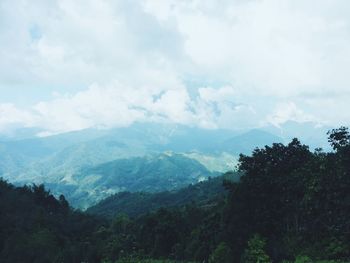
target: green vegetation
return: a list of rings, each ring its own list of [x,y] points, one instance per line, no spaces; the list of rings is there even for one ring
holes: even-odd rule
[[[212,253],[209,258],[209,263],[231,263],[232,261],[232,252],[230,248],[225,242],[221,242],[217,247]]]
[[[202,207],[215,205],[220,200],[227,194],[227,190],[223,185],[222,180],[239,181],[239,173],[229,172],[222,176],[210,178],[208,180],[177,190],[154,193],[144,192],[121,192],[111,196],[103,200],[96,205],[91,207],[86,211],[87,213],[105,217],[112,218],[120,214],[125,214],[131,217],[136,217],[146,213],[153,212],[162,207],[176,207],[192,204]]]
[[[210,176],[214,177],[220,174],[218,173],[210,172],[200,163],[181,154],[168,153],[166,154],[157,154],[141,157],[135,157],[124,159],[120,159],[105,163],[95,166],[82,168],[71,176],[70,180],[75,183],[63,185],[59,183],[53,184],[47,184],[53,192],[57,193],[64,194],[74,207],[86,208],[100,200],[118,192],[125,191],[136,192],[134,191],[155,192],[178,189],[207,178]]]
[[[74,181],[82,183],[79,188],[86,192],[83,202],[80,195],[78,199],[81,208],[84,203],[90,205],[116,192],[125,191],[136,192],[134,191],[155,192],[178,189],[207,178],[211,176],[216,176],[220,174],[210,172],[201,164],[197,161],[186,157],[180,154],[168,153],[170,154],[158,154],[150,156],[129,158],[127,159],[120,159],[92,167],[83,169],[78,173],[73,176]]]
[[[0,256],[1,262],[39,262],[75,262],[95,258],[94,252],[86,249],[91,242],[91,237],[90,232],[95,232],[99,223],[93,217],[89,217],[82,213],[77,211],[72,211],[64,197],[60,196],[59,200],[55,199],[51,194],[44,189],[43,185],[35,186],[15,187],[0,179]]]
[[[153,192],[177,189],[198,182],[198,178],[211,176],[231,170],[237,163],[239,152],[248,153],[254,148],[282,140],[268,133],[260,131],[240,132],[229,130],[212,130],[169,124],[143,123],[136,123],[128,127],[107,130],[101,129],[90,129],[40,138],[34,136],[36,131],[32,131],[32,137],[0,138],[0,176],[16,184],[44,183],[55,195],[64,194],[67,199],[76,208],[84,209],[113,194],[122,191],[142,191]],[[172,157],[156,160],[161,156],[166,157],[165,153],[174,153]]]
[[[257,263],[255,262],[264,263],[269,263],[271,262],[270,257],[266,254],[265,249],[266,242],[262,237],[257,234],[251,238],[248,242],[247,248],[246,248],[242,257],[242,262],[247,263]]]
[[[105,214],[111,219],[97,219],[93,216],[72,210],[63,196],[57,200],[41,186],[23,187],[15,187],[0,180],[0,254],[1,262],[174,262],[239,262],[243,263],[258,262],[333,263],[350,262],[350,136],[348,130],[343,127],[329,132],[329,141],[334,151],[326,153],[319,149],[314,152],[294,138],[287,146],[279,143],[254,150],[251,156],[240,155],[239,171],[242,175],[238,183],[223,179],[223,184],[227,191],[226,195],[214,195],[214,202],[180,202],[173,206],[165,208],[160,205],[145,204],[137,200],[138,205],[147,207],[146,211],[130,217],[126,215],[109,213]],[[108,203],[119,199],[118,195],[109,199]],[[153,197],[145,197],[148,203],[154,202]],[[177,194],[169,196],[174,199],[181,198]],[[190,186],[184,192],[192,190]],[[170,193],[163,193],[164,198]]]

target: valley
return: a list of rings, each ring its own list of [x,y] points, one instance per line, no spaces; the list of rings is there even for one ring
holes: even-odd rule
[[[170,124],[136,123],[129,127],[106,130],[91,129],[45,137],[13,138],[0,140],[0,176],[18,185],[35,183],[39,184],[43,183],[57,196],[64,194],[74,207],[85,209],[112,194],[123,191],[141,191],[154,192],[178,189],[221,174],[227,171],[236,169],[239,154],[249,152],[256,147],[281,141],[284,139],[262,130],[210,130]]]

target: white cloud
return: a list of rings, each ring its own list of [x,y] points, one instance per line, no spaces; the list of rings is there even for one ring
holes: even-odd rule
[[[328,1],[276,0],[218,0],[199,0],[87,1],[17,1],[3,0],[0,4],[0,101],[1,105],[0,126],[2,130],[8,125],[41,126],[50,134],[96,126],[125,126],[135,121],[167,121],[212,128],[257,127],[270,122],[278,125],[288,120],[303,121],[315,121],[334,125],[350,121],[350,115],[346,109],[350,90],[350,76],[348,72],[350,61],[350,3],[345,0]],[[60,94],[46,100],[36,99],[36,103],[18,106],[15,99],[20,89],[33,90],[30,101],[34,101],[37,93]]]
[[[267,121],[272,124],[278,127],[288,121],[303,122],[314,122],[318,123],[319,121],[313,116],[309,114],[307,114],[302,110],[296,106],[297,105],[293,102],[288,102],[284,103],[279,104],[271,115],[267,117]]]
[[[13,127],[32,127],[36,125],[37,121],[34,115],[25,110],[18,109],[15,105],[8,103],[4,104],[0,104],[0,132],[5,132]]]
[[[136,89],[116,82],[108,86],[100,86],[96,84],[91,86],[87,90],[71,95],[66,95],[47,102],[41,102],[34,106],[34,109],[40,117],[42,121],[41,125],[51,132],[56,133],[93,127],[114,127],[127,126],[136,121],[143,121],[147,118],[161,114],[171,121],[182,122],[181,115],[184,110],[184,103],[181,103],[184,95],[182,89],[176,89],[162,93],[165,91],[145,87]],[[153,97],[158,95],[161,93],[159,100],[153,101]],[[175,97],[177,103],[172,103]]]
[[[235,89],[233,87],[229,86],[223,86],[222,88],[216,89],[209,87],[203,88],[199,88],[198,91],[199,94],[201,99],[207,102],[216,102],[229,101],[235,97],[236,93]]]
[[[344,70],[348,64],[350,47],[343,44],[349,42],[349,19],[345,17],[328,17],[325,10],[312,10],[299,1],[258,1],[254,1],[243,5],[234,4],[222,11],[222,16],[211,16],[196,9],[189,15],[179,14],[180,20],[180,29],[187,37],[185,44],[189,56],[199,65],[203,65],[217,75],[221,72],[227,75],[227,79],[235,83],[245,92],[250,94],[256,92],[276,96],[292,96],[307,91],[316,93],[320,92],[319,87],[329,90],[333,89],[335,75],[342,79],[346,77],[348,82],[348,75]],[[338,89],[348,89],[347,83],[341,82]],[[334,67],[334,60],[340,65]],[[329,75],[334,77],[328,79]]]
[[[205,128],[213,128],[222,127],[229,128],[233,125],[245,126],[253,118],[246,118],[247,114],[256,115],[251,108],[245,105],[234,103],[234,90],[230,87],[224,87],[217,89],[208,87],[200,88],[198,96],[191,99],[186,88],[179,83],[170,89],[151,88],[151,86],[135,87],[115,82],[107,86],[103,86],[96,84],[92,85],[86,90],[73,94],[56,94],[54,99],[37,103],[27,110],[21,110],[10,104],[1,105],[0,110],[1,117],[0,127],[15,123],[27,127],[40,127],[44,130],[38,136],[45,136],[65,132],[93,127],[100,127],[107,128],[127,126],[137,121],[145,122],[147,121],[168,122],[199,126]]]

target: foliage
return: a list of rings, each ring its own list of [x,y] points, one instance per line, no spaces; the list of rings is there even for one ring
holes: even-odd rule
[[[170,262],[250,262],[341,263],[350,261],[350,149],[348,129],[342,128],[329,132],[329,140],[335,151],[326,153],[319,149],[312,152],[296,138],[286,145],[278,143],[253,150],[251,155],[240,155],[239,171],[242,175],[239,182],[223,180],[223,187],[228,191],[227,195],[217,195],[213,192],[208,193],[208,198],[203,197],[212,187],[199,189],[205,185],[192,186],[180,191],[183,195],[170,195],[163,193],[159,195],[145,196],[144,202],[136,199],[134,209],[141,206],[147,207],[143,213],[132,216],[110,213],[108,219],[97,219],[92,215],[72,210],[63,196],[57,199],[41,185],[16,187],[0,179],[0,254],[1,262]],[[187,196],[191,201],[191,196],[205,202],[187,202]],[[127,203],[135,195],[127,195],[122,201]],[[114,197],[107,202],[113,207],[114,200],[119,200]],[[171,200],[170,205],[163,200],[169,196]],[[209,184],[217,181],[208,181]]]
[[[91,241],[90,232],[95,231],[96,227],[100,222],[93,218],[85,215],[80,212],[73,211],[62,196],[59,201],[47,191],[45,189],[43,185],[38,185],[19,187],[15,187],[0,179],[0,223],[1,227],[0,232],[0,254],[1,262],[76,262],[78,258],[82,260],[95,258],[90,253],[86,253],[86,247]]]
[[[209,257],[209,263],[231,263],[232,261],[232,253],[230,248],[225,242],[221,242]]]
[[[328,142],[330,143],[334,150],[338,150],[346,146],[350,145],[350,135],[347,127],[341,127],[337,129],[334,129],[328,132],[329,138],[328,137]]]
[[[266,242],[262,237],[256,234],[248,241],[248,246],[244,252],[244,253],[242,257],[242,262],[245,263],[270,263],[271,261],[269,257],[264,250],[265,250],[265,246]]]
[[[126,214],[131,217],[136,217],[146,213],[153,212],[162,207],[175,207],[184,206],[193,203],[199,206],[204,206],[216,203],[218,199],[220,199],[227,194],[227,192],[222,183],[223,179],[231,181],[238,177],[237,173],[227,173],[226,175],[212,178],[196,184],[192,184],[179,190],[160,192],[156,193],[138,192],[130,193],[132,192],[123,192],[115,194],[103,200],[96,205],[87,209],[87,213],[112,218],[121,213]]]
[[[299,256],[295,259],[294,263],[312,263],[312,260],[307,256]]]

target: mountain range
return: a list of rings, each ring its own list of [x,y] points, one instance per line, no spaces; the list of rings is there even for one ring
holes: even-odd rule
[[[284,132],[282,128],[270,128],[247,130],[204,129],[172,124],[136,123],[128,127],[111,129],[90,129],[45,137],[34,136],[38,130],[20,131],[18,135],[6,136],[1,137],[0,146],[0,176],[16,184],[34,183],[38,184],[43,183],[49,187],[54,194],[64,194],[73,205],[80,208],[85,208],[112,194],[122,191],[144,191],[153,192],[176,189],[216,176],[228,170],[234,170],[240,153],[249,154],[254,148],[278,142],[286,142],[291,136],[293,130],[309,130],[308,134],[324,134],[324,130],[308,124],[288,123],[288,128]],[[317,136],[308,140],[318,141]]]
[[[239,174],[234,172],[230,172],[220,176],[214,177],[209,179],[177,190],[157,192],[156,193],[142,192],[120,192],[112,195],[86,210],[88,214],[96,215],[101,217],[114,218],[120,215],[126,215],[133,218],[140,216],[147,213],[153,212],[161,208],[168,208],[179,207],[187,205],[198,205],[202,207],[206,207],[211,206],[227,194],[227,189],[225,189],[223,181],[235,182],[239,181]]]

